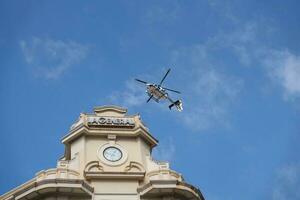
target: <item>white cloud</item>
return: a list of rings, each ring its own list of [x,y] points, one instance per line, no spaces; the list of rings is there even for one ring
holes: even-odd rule
[[[208,69],[200,70],[193,75],[194,77],[189,80],[194,80],[190,90],[186,89],[185,104],[185,112],[177,116],[185,122],[188,127],[192,127],[197,130],[203,130],[211,128],[214,126],[227,126],[229,121],[227,120],[230,116],[230,112],[242,87],[242,83],[239,79],[231,77],[227,75],[223,74],[212,68]]]
[[[188,48],[178,49],[172,53],[171,59],[175,66],[184,66],[184,68],[176,69],[176,73],[181,74],[182,80],[177,80],[177,82],[185,83],[183,89],[184,111],[177,114],[179,120],[183,121],[187,127],[191,127],[196,131],[208,129],[219,126],[227,126],[230,118],[231,110],[238,98],[238,95],[242,88],[242,80],[233,76],[226,74],[216,67],[217,59],[212,56],[214,53],[216,46],[209,42],[209,44],[199,45],[192,46]]]
[[[300,56],[295,55],[288,51],[289,50],[281,51],[276,51],[272,50],[274,51],[269,51],[266,58],[265,58],[264,62],[267,68],[269,74],[272,79],[283,88],[284,92],[284,95],[285,99],[289,100],[293,100],[300,97]]]
[[[34,37],[31,41],[21,41],[20,44],[26,62],[31,68],[34,75],[48,79],[57,79],[62,75],[68,70],[74,66],[79,63],[86,57],[88,49],[87,47],[78,43],[71,41],[66,42],[60,40],[42,39]]]
[[[232,67],[226,62],[222,62],[219,55],[226,53],[240,61],[240,67],[245,66],[261,67],[267,69],[266,73],[271,74],[272,79],[281,85],[285,91],[285,96],[289,99],[300,96],[300,60],[299,56],[294,55],[287,51],[276,51],[269,48],[260,43],[262,38],[259,38],[262,32],[268,31],[270,28],[264,19],[247,22],[242,24],[239,22],[235,29],[226,32],[222,32],[213,37],[209,38],[206,42],[183,47],[175,48],[171,51],[169,60],[174,73],[181,75],[172,78],[175,82],[184,84],[177,84],[175,89],[181,90],[182,92],[184,111],[181,113],[174,114],[189,127],[196,131],[209,129],[213,127],[224,126],[230,126],[230,117],[236,103],[239,99],[239,94],[243,88],[243,82],[242,78],[232,75],[229,71],[222,71],[222,67],[228,69]],[[127,106],[137,106],[144,105],[146,97],[144,91],[136,83],[132,82],[132,86],[127,85],[127,92],[115,92],[113,96]],[[161,108],[166,109],[165,106]]]
[[[175,49],[171,52],[170,61],[172,67],[172,71],[170,76],[166,82],[166,87],[170,87],[167,83],[172,80],[177,83],[175,89],[181,90],[182,92],[184,111],[180,113],[173,112],[178,120],[182,121],[187,127],[192,127],[193,132],[194,131],[204,130],[219,126],[228,126],[231,113],[231,110],[238,98],[238,95],[242,88],[242,80],[231,75],[226,74],[216,67],[217,59],[212,56],[214,53],[216,46],[210,42],[207,44],[198,44],[193,46]],[[133,79],[126,82],[126,87],[121,91],[115,91],[109,96],[109,100],[114,103],[128,107],[145,105],[147,97],[145,93],[145,88],[138,84]],[[168,111],[167,105],[163,104],[157,104],[157,106],[163,110]],[[178,96],[176,94],[170,93],[172,99],[177,100]],[[150,78],[149,80],[154,80],[154,78]]]
[[[231,53],[236,56],[236,57],[240,62],[243,66],[250,66],[255,58],[259,51],[258,51],[261,46],[258,41],[259,23],[257,22],[247,22],[237,26],[237,28],[230,31],[220,33],[214,37],[210,38],[204,45],[211,50],[216,51],[220,50],[224,52],[225,51]]]
[[[253,65],[255,62],[256,67],[262,67],[274,83],[280,86],[283,90],[283,96],[285,100],[298,100],[300,96],[300,56],[292,53],[288,50],[279,50],[270,48],[260,42],[262,38],[259,38],[260,33],[267,33],[273,30],[262,18],[261,21],[243,23],[244,24],[231,32],[220,34],[208,41],[206,45],[208,48],[223,49],[234,53],[237,57],[242,65],[247,66]]]
[[[133,78],[127,81],[126,81],[124,90],[122,92],[120,91],[115,91],[110,95],[109,95],[108,99],[111,103],[121,105],[125,107],[139,106],[145,103],[146,99],[145,87],[137,84]]]
[[[249,22],[240,25],[231,31],[219,33],[215,36],[210,38],[204,43],[177,49],[172,52],[171,59],[174,66],[184,66],[184,70],[176,73],[183,74],[185,79],[180,82],[186,81],[191,83],[189,87],[183,89],[184,93],[184,112],[179,114],[179,119],[183,120],[187,126],[195,128],[196,131],[208,129],[214,126],[225,126],[230,125],[230,121],[231,111],[238,100],[241,91],[243,87],[243,80],[226,72],[221,70],[223,67],[232,68],[225,62],[220,62],[220,53],[224,54],[225,51],[232,54],[240,61],[241,65],[247,66],[251,65],[257,53],[255,48],[257,41],[258,24],[254,22]]]
[[[277,86],[281,86],[283,93],[283,99],[290,101],[300,100],[300,55],[294,54],[289,50],[275,49],[268,46],[268,36],[271,36],[277,29],[273,26],[274,22],[272,19],[267,19],[261,16],[249,21],[242,21],[237,18],[233,8],[234,4],[217,0],[207,0],[212,9],[217,12],[222,16],[231,20],[231,24],[234,28],[230,31],[221,32],[207,41],[205,45],[211,48],[222,49],[234,54],[239,60],[241,65],[248,66],[259,67],[264,68],[265,72]],[[266,83],[266,85],[270,83]]]
[[[271,79],[274,83],[282,88],[284,99],[290,101],[299,100],[300,94],[300,55],[293,54],[288,50],[279,50],[270,48],[260,42],[262,38],[259,38],[260,33],[267,33],[273,30],[263,19],[245,23],[234,30],[230,32],[220,34],[208,40],[202,47],[206,53],[199,53],[198,59],[213,53],[219,50],[225,50],[228,52],[232,52],[239,60],[241,65],[246,66],[256,65],[252,67],[260,67],[264,68],[265,72]],[[217,59],[209,57],[210,61],[216,60]]]
[[[300,164],[295,164],[295,163],[286,166],[280,169],[277,174],[277,178],[275,187],[273,188],[272,199],[275,200],[292,200],[300,199]]]
[[[285,100],[294,100],[299,99],[300,95],[300,56],[292,53],[288,50],[279,50],[273,49],[263,45],[258,37],[260,32],[267,32],[273,28],[263,24],[265,22],[248,22],[239,28],[231,32],[232,33],[223,34],[223,36],[218,36],[210,41],[210,46],[218,46],[218,44],[222,44],[217,48],[223,48],[235,53],[241,64],[245,66],[251,66],[254,62],[257,66],[255,67],[263,67],[266,73],[271,79],[276,84],[280,86],[283,90],[283,96]]]

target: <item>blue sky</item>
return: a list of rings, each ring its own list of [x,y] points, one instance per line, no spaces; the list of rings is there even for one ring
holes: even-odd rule
[[[1,104],[1,141],[0,190],[1,194],[33,177],[40,170],[55,167],[57,159],[63,154],[64,148],[60,141],[81,112],[91,112],[94,106],[112,104],[121,105],[128,108],[130,114],[139,113],[151,132],[161,142],[154,152],[155,159],[170,161],[173,169],[182,173],[187,181],[199,187],[207,200],[245,200],[249,199],[293,200],[300,199],[300,116],[300,24],[299,1],[230,1],[212,0],[190,1],[4,1],[0,1],[0,62],[1,82],[0,86]],[[165,86],[182,91],[182,95],[171,94],[176,98],[182,98],[184,105],[184,112],[169,111],[166,103],[145,102],[147,98],[141,85],[132,80],[137,77],[157,83],[169,67],[172,71],[165,81]]]

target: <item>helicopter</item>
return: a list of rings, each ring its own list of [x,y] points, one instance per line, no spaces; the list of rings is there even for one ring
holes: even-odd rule
[[[137,81],[146,85],[146,93],[147,93],[149,97],[147,101],[146,100],[147,104],[152,98],[155,102],[159,103],[162,100],[169,100],[171,104],[169,106],[170,111],[174,105],[179,112],[181,112],[183,109],[183,105],[181,100],[177,100],[175,101],[170,98],[168,93],[166,92],[169,91],[180,94],[180,92],[175,90],[164,87],[162,87],[162,84],[169,73],[171,69],[168,69],[166,73],[162,79],[159,84],[148,83],[148,82],[138,79],[134,79]]]

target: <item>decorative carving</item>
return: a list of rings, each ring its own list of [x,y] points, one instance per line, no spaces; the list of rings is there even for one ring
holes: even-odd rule
[[[86,164],[88,165],[85,166],[85,170],[83,171],[88,172],[103,172],[104,170],[103,171],[103,166],[101,166],[99,161],[92,161]]]
[[[124,171],[127,172],[145,172],[145,170],[143,166],[139,163],[137,162],[131,161],[128,166],[125,167]]]
[[[110,171],[104,170],[102,166],[99,163],[99,161],[90,161],[86,166],[84,171],[84,175],[86,179],[135,179],[141,180],[144,178],[145,174],[145,170],[143,166],[139,163],[137,162],[130,162],[128,166],[125,167],[123,171],[115,171],[117,170]]]
[[[159,179],[167,180],[171,180],[184,181],[183,177],[178,173],[172,170],[168,169],[160,169],[158,170],[154,170],[147,173],[147,177],[148,176],[150,180],[161,180]]]
[[[64,179],[71,179],[78,178],[79,176],[79,172],[76,171],[71,169],[63,168],[52,168],[54,169],[43,170],[37,173],[36,174],[36,180],[41,181],[39,180],[49,179],[53,179],[57,178]]]
[[[59,160],[57,163],[57,168],[61,168],[68,169],[69,163],[68,161],[64,160]]]

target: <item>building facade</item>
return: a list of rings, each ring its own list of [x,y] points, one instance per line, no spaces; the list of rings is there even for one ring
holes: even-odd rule
[[[4,194],[0,198],[2,200],[11,200],[15,199],[26,200],[30,199],[61,200],[77,199],[78,200],[86,200],[90,199],[97,200],[156,200],[160,199],[169,200],[183,200],[187,199],[192,200],[204,200],[200,190],[184,181],[182,175],[170,169],[168,162],[160,162],[153,160],[151,154],[152,150],[159,142],[149,133],[148,129],[141,120],[139,115],[126,115],[127,110],[116,106],[95,107],[93,114],[81,114],[77,122],[72,125],[68,134],[62,138],[62,142],[65,146],[64,156],[58,160],[56,168],[45,170],[38,172],[34,178],[27,182]]]

